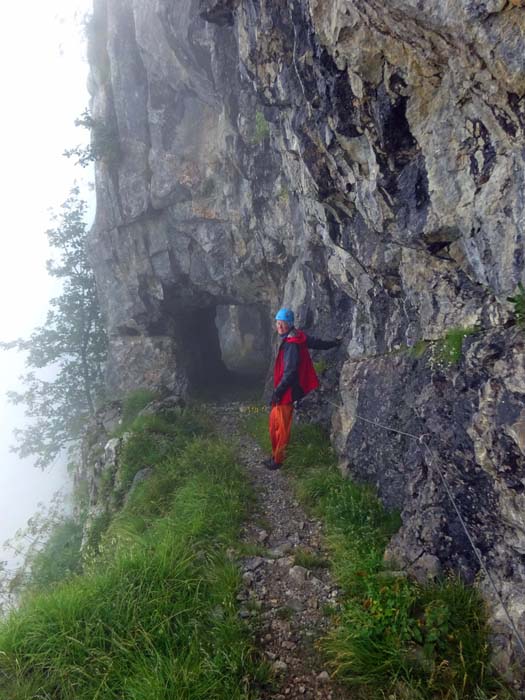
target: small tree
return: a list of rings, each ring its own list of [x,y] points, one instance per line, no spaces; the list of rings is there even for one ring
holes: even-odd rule
[[[88,110],[85,110],[80,117],[75,120],[75,126],[89,130],[91,138],[89,145],[85,146],[78,145],[63,152],[63,155],[68,158],[77,157],[76,163],[82,167],[86,167],[96,161],[104,161],[109,165],[119,162],[121,155],[118,131],[102,121],[94,119],[90,114]]]
[[[27,353],[26,366],[32,370],[21,378],[26,387],[23,392],[11,391],[7,395],[14,404],[25,404],[25,414],[31,421],[28,427],[14,431],[17,443],[12,449],[21,457],[36,456],[36,465],[43,469],[50,464],[64,447],[76,442],[80,437],[87,418],[93,415],[103,392],[103,366],[106,358],[107,340],[101,317],[93,272],[87,258],[85,245],[86,231],[85,215],[86,203],[80,199],[78,187],[74,187],[55,218],[56,226],[46,232],[51,246],[58,254],[46,264],[50,275],[62,280],[62,293],[50,301],[50,307],[44,325],[35,329],[29,338],[0,344],[5,350],[14,348]],[[54,375],[53,379],[43,379],[35,370],[49,368]]]

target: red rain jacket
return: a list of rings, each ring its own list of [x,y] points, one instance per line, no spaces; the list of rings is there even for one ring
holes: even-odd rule
[[[302,331],[294,328],[289,335],[284,338],[279,348],[274,367],[274,393],[279,405],[292,403],[301,398],[319,386],[319,382],[307,347],[332,347],[336,344],[329,341],[321,341],[313,337],[309,337]]]

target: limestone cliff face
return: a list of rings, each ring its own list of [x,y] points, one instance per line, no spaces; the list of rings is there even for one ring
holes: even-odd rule
[[[525,635],[525,332],[514,324],[509,295],[524,281],[525,185],[525,8],[520,0],[390,0],[175,0],[95,0],[90,51],[94,136],[103,155],[97,166],[97,216],[90,244],[111,339],[108,383],[117,394],[145,384],[184,392],[203,376],[224,371],[224,334],[247,308],[256,320],[258,356],[270,358],[269,338],[272,311],[284,302],[297,310],[298,325],[325,335],[345,334],[342,349],[329,357],[323,405],[343,469],[375,484],[388,505],[402,509],[404,525],[388,552],[417,575],[452,568],[472,580],[477,573],[490,604],[503,668],[510,662],[511,632],[501,605],[480,567],[442,483],[444,478],[519,629]],[[451,345],[442,341],[453,327],[478,329],[464,338],[462,353],[448,354]],[[375,427],[364,419],[426,437],[425,443]]]

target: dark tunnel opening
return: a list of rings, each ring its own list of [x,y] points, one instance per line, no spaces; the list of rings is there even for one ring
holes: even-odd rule
[[[180,355],[189,381],[189,396],[203,400],[259,400],[262,395],[270,361],[270,331],[267,314],[263,308],[257,305],[220,305],[204,308],[192,309],[178,316],[176,325]]]

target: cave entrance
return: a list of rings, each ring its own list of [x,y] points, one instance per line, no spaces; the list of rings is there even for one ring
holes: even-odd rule
[[[267,315],[261,307],[254,305],[218,305],[216,309],[215,322],[217,329],[223,362],[230,372],[245,376],[259,377],[264,376],[268,368],[270,347]]]
[[[178,337],[183,351],[184,361],[189,382],[189,394],[196,398],[211,400],[258,400],[262,394],[270,360],[270,331],[267,314],[260,305],[219,305],[202,309],[195,309],[178,319]]]

